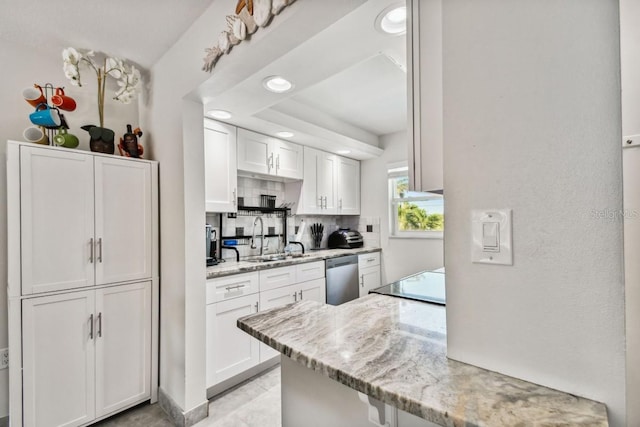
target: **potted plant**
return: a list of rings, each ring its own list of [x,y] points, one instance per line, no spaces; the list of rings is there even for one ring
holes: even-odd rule
[[[90,125],[81,126],[90,133],[90,147],[91,151],[113,154],[115,150],[114,133],[111,129],[104,128],[104,107],[106,84],[107,77],[109,76],[116,80],[119,87],[112,99],[128,104],[134,99],[140,88],[141,78],[139,70],[132,65],[127,65],[122,59],[105,56],[100,66],[94,59],[95,55],[93,51],[81,51],[70,47],[63,50],[62,54],[63,62],[63,68],[65,75],[70,81],[72,85],[81,86],[81,65],[92,70],[96,73],[98,90],[97,97],[99,120],[100,126]]]

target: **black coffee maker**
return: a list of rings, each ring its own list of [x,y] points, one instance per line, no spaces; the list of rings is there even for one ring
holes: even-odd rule
[[[217,260],[216,253],[217,247],[216,232],[210,224],[206,224],[206,266],[212,266],[217,265],[219,261]]]

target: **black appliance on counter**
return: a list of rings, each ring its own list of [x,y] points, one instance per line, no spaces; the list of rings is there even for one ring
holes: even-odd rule
[[[328,238],[328,249],[347,249],[358,248],[363,247],[364,243],[363,240],[363,236],[356,230],[352,230],[348,228],[339,228],[339,229],[330,234]]]
[[[216,256],[217,247],[216,232],[210,224],[206,224],[205,228],[206,232],[206,266],[213,266],[219,263]]]

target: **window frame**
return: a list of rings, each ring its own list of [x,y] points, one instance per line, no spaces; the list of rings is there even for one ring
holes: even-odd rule
[[[416,230],[402,231],[398,229],[398,207],[400,203],[416,201],[426,201],[440,199],[444,201],[443,196],[426,193],[422,196],[407,198],[393,198],[394,191],[392,179],[405,176],[408,176],[408,167],[407,162],[388,163],[387,172],[388,195],[389,211],[389,238],[394,239],[443,239],[444,235],[443,231],[426,230],[420,231]]]

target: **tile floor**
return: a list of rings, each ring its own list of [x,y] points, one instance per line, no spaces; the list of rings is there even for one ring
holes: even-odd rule
[[[278,366],[209,401],[209,417],[194,426],[196,427],[281,427],[281,406],[280,367]],[[125,427],[133,426],[156,427],[173,427],[168,418],[157,404],[151,405],[146,404],[132,409],[94,425],[101,427]]]

